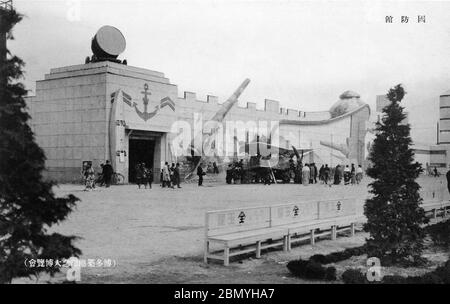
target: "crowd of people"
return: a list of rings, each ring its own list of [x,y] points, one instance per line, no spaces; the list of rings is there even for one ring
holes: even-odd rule
[[[237,179],[238,180],[244,180],[245,171],[244,170],[244,164],[242,158],[239,162],[235,161],[235,162],[229,164],[226,173],[226,183],[228,184],[235,183]]]
[[[160,178],[160,185],[162,188],[166,188],[165,187],[174,189],[176,185],[178,187],[176,188],[181,188],[180,183],[180,164],[178,163],[172,163],[170,166],[168,162],[165,162],[165,163],[162,169],[161,167]]]
[[[342,183],[346,185],[351,184],[359,184],[363,177],[363,170],[360,164],[356,168],[354,164],[344,166],[340,165],[333,167],[328,166],[328,164],[323,164],[320,168],[314,163],[308,163],[296,162],[292,159],[290,159],[288,168],[283,169],[278,167],[272,168],[253,165],[244,166],[242,158],[239,162],[230,163],[227,170],[226,179],[227,184],[234,184],[237,180],[241,183],[262,183],[269,185],[275,182],[274,179],[280,180],[284,183],[293,183],[307,185],[320,183],[328,185],[338,185]]]
[[[142,185],[143,185],[146,190],[148,184],[150,190],[152,188],[153,178],[153,172],[152,168],[147,167],[145,163],[138,163],[135,168],[136,180],[136,185],[137,183],[139,189],[140,189]]]
[[[284,174],[289,177],[284,178],[284,182],[292,182],[305,185],[320,183],[328,185],[353,185],[358,184],[362,181],[363,175],[363,170],[360,164],[356,167],[354,164],[344,166],[339,164],[335,167],[331,167],[324,163],[319,169],[315,163],[305,163],[303,166],[302,162],[295,163],[291,158],[288,170]],[[90,161],[84,166],[82,174],[85,182],[85,191],[94,190],[97,185],[110,187],[114,171],[108,159],[105,164],[101,164],[101,170],[96,179],[95,172]],[[160,172],[160,186],[163,188],[181,188],[180,184],[181,180],[180,167],[179,163],[171,163],[165,162]],[[136,183],[139,189],[142,187],[152,189],[153,177],[153,170],[144,163],[138,163],[135,167],[135,175]],[[246,173],[243,160],[229,164],[226,176],[226,181],[229,185],[237,180],[243,180]],[[208,163],[205,173],[201,163],[197,166],[196,173],[198,177],[198,186],[203,186],[203,178],[207,172],[217,174],[219,171],[216,163]],[[272,171],[266,168],[261,169],[266,169],[263,173],[260,181],[270,185],[275,177]]]
[[[84,191],[88,191],[96,189],[96,185],[110,187],[114,173],[113,167],[111,165],[108,159],[105,164],[101,164],[101,173],[96,174],[91,162],[87,162],[84,164],[81,172],[85,187]],[[180,186],[181,180],[180,167],[180,163],[172,163],[170,166],[168,162],[165,162],[160,172],[160,186],[163,188],[183,188]],[[139,190],[143,185],[145,189],[152,189],[153,179],[154,181],[153,170],[151,167],[147,167],[145,163],[138,163],[135,167],[135,180]],[[202,186],[203,182],[203,178],[206,173],[203,168],[201,162],[197,168],[198,181],[198,185]],[[208,164],[207,171],[217,174],[219,171],[216,162]]]
[[[358,184],[362,181],[363,175],[363,170],[360,164],[356,168],[354,164],[344,166],[339,164],[334,167],[329,167],[328,164],[323,164],[318,170],[315,163],[306,163],[304,166],[301,162],[296,165],[291,163],[290,171],[295,183],[300,183],[304,185],[313,184],[320,182],[321,183],[329,185],[338,185],[342,183],[345,185],[353,185]]]
[[[319,169],[315,163],[304,163],[300,162],[296,163],[291,158],[290,163],[288,183],[292,180],[296,183],[306,185],[320,183],[328,185],[338,185],[342,183],[345,185],[350,185],[358,184],[362,181],[363,175],[363,170],[360,164],[356,168],[354,164],[344,166],[339,164],[334,167],[327,166],[329,164],[323,164]]]

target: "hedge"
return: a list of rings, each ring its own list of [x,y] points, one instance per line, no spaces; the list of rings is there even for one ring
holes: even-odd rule
[[[336,269],[333,267],[325,267],[318,263],[314,261],[308,261],[299,259],[301,260],[290,261],[287,265],[287,267],[291,273],[295,276],[306,279],[324,280],[329,281],[333,281],[337,279],[336,274]]]
[[[433,271],[425,274],[421,276],[409,276],[405,277],[397,275],[392,275],[384,276],[380,282],[374,282],[372,283],[393,284],[450,284],[450,260],[448,260],[443,266],[439,266]],[[364,284],[371,283],[366,279],[366,275],[359,270],[355,269],[347,269],[342,275],[342,280],[347,284]]]
[[[344,251],[336,252],[331,253],[327,255],[318,254],[311,256],[309,260],[317,262],[317,263],[326,264],[334,263],[349,259],[350,257],[354,256],[358,256],[362,255],[366,253],[366,247],[364,244],[363,246],[352,248],[345,249]]]
[[[440,222],[426,227],[426,232],[429,234],[435,245],[439,246],[450,247],[450,220],[445,220],[447,221]]]

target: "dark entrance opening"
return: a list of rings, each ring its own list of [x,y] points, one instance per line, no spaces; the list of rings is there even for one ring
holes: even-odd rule
[[[134,139],[130,138],[129,141],[129,182],[136,183],[136,168],[137,164],[141,163],[145,163],[146,167],[152,168],[154,161],[154,156],[155,140],[149,139]]]

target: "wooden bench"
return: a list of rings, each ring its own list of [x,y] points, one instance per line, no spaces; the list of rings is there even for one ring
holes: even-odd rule
[[[260,258],[261,250],[273,247],[282,246],[283,250],[287,250],[287,241],[288,229],[285,227],[271,227],[271,211],[270,207],[255,207],[251,208],[246,208],[214,211],[206,213],[205,226],[205,239],[204,260],[206,264],[209,259],[223,260],[225,266],[229,266],[229,257],[252,252],[256,252],[256,257]],[[211,245],[219,245],[219,248],[212,248]]]
[[[436,202],[428,202],[424,203],[421,207],[425,210],[425,213],[432,213],[432,218],[436,219],[438,216],[440,212],[441,217],[446,217],[447,214],[450,213],[450,201],[440,201]]]
[[[352,237],[355,234],[355,223],[361,220],[361,216],[356,214],[355,203],[355,199],[349,199],[341,199],[322,201],[313,201],[296,204],[284,204],[271,207],[272,221],[272,226],[280,226],[288,228],[288,236],[287,241],[289,251],[293,243],[310,240],[311,244],[315,244],[316,238],[329,235],[334,241],[339,233],[350,229]]]
[[[423,200],[423,202],[421,206],[427,214],[432,213],[432,218],[436,219],[440,212],[443,217],[447,217],[446,216],[450,211],[450,201],[444,201],[444,194],[447,190],[445,186],[441,185],[436,185],[438,186],[434,186],[421,189],[419,192]]]
[[[293,243],[309,240],[311,244],[315,244],[317,237],[330,236],[332,240],[336,239],[338,234],[348,230],[353,237],[355,233],[355,224],[368,221],[364,216],[362,206],[357,206],[355,198],[344,198],[331,200],[313,201],[257,207],[223,210],[207,212],[205,220],[205,239],[204,260],[207,264],[208,259],[222,260],[225,266],[229,265],[229,259],[233,256],[255,252],[258,259],[261,255],[261,250],[276,247],[282,247],[284,251],[290,250]],[[423,200],[422,206],[426,213],[431,213],[435,219],[440,212],[444,218],[450,211],[450,201],[444,201],[444,194],[446,189],[442,184],[422,189],[419,192]]]
[[[284,251],[290,250],[292,243],[308,239],[314,244],[316,238],[328,235],[334,240],[341,231],[350,230],[353,237],[356,222],[362,220],[361,215],[356,214],[355,198],[320,201],[313,201],[294,204],[287,204],[264,207],[259,207],[223,210],[207,212],[205,220],[205,239],[204,260],[206,264],[209,259],[223,260],[225,266],[229,265],[229,257],[252,252],[256,252],[256,257],[260,258],[261,250],[269,248],[282,246]]]

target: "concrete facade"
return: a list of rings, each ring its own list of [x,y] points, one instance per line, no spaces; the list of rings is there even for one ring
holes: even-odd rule
[[[36,96],[28,97],[27,102],[32,117],[31,124],[38,143],[46,152],[48,175],[59,182],[76,182],[81,180],[80,174],[82,161],[91,160],[97,172],[100,164],[109,159],[112,163],[115,171],[122,173],[127,179],[130,172],[130,140],[150,140],[155,177],[157,181],[162,161],[174,162],[179,161],[173,154],[170,144],[173,137],[171,127],[178,120],[194,125],[194,113],[199,113],[204,121],[210,120],[221,107],[218,97],[208,96],[206,101],[197,100],[196,93],[185,92],[179,97],[178,87],[170,82],[162,73],[106,61],[53,69],[41,80],[36,83]],[[364,161],[364,143],[370,110],[368,106],[360,101],[358,96],[348,96],[340,99],[333,107],[342,109],[345,104],[345,111],[336,116],[330,111],[310,112],[281,108],[278,101],[265,100],[263,110],[257,109],[255,103],[247,103],[245,107],[234,106],[227,115],[225,120],[246,122],[255,121],[276,121],[280,123],[280,146],[288,148],[293,145],[299,148],[312,148],[314,152],[310,161],[334,165],[351,163],[360,164]],[[358,101],[349,109],[347,101]]]

